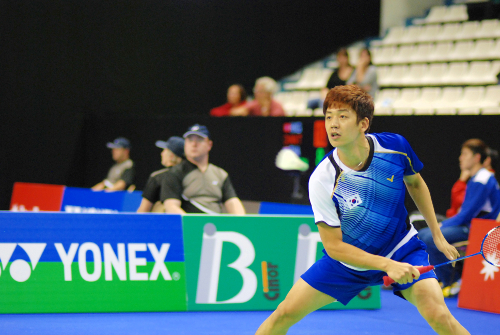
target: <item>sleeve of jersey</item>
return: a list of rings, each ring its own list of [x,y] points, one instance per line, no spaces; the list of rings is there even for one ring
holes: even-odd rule
[[[123,172],[121,177],[120,179],[124,181],[126,183],[127,187],[135,183],[135,171],[134,167],[130,167],[132,168],[127,169]]]
[[[469,225],[472,219],[478,215],[487,199],[487,191],[485,185],[481,183],[477,182],[470,181],[467,185],[464,201],[462,205],[461,209],[459,213],[453,217],[442,222],[442,227],[464,225]]]
[[[310,201],[314,215],[315,223],[317,224],[323,222],[329,226],[336,227],[340,227],[340,220],[337,214],[337,209],[331,197],[331,191],[333,190],[328,190],[325,185],[321,183],[321,181],[316,178],[311,178],[309,182],[309,195]]]
[[[158,186],[153,177],[150,176],[142,193],[142,197],[146,199],[151,202],[155,202],[154,198],[157,190]]]
[[[168,199],[177,199],[182,201],[182,191],[183,193],[182,181],[177,174],[172,172],[174,171],[170,170],[165,173],[167,174],[163,179],[161,187],[160,200],[162,203]]]
[[[229,175],[225,180],[223,184],[222,191],[223,191],[222,200],[224,202],[229,199],[236,197],[237,197],[236,191],[235,190],[230,180]]]

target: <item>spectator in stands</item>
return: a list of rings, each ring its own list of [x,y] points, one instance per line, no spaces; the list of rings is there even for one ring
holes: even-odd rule
[[[441,222],[441,230],[446,240],[450,243],[454,243],[467,240],[471,221],[474,218],[496,219],[500,212],[500,191],[498,183],[493,173],[482,166],[487,156],[487,146],[481,139],[469,139],[462,146],[461,153],[459,160],[461,170],[468,170],[471,177],[467,183],[465,195],[460,211],[454,216]],[[431,264],[439,264],[447,261],[447,259],[442,257],[439,251],[433,241],[431,232],[429,228],[419,230],[418,235],[421,240],[426,243]],[[434,269],[439,279],[443,284],[443,295],[449,296],[455,282],[459,280],[460,274],[456,275],[457,278],[452,278],[453,272],[451,266],[445,266]]]
[[[245,210],[233,187],[226,171],[214,165],[209,163],[209,153],[213,144],[208,130],[206,126],[195,124],[184,134],[185,144],[184,148],[186,159],[179,164],[171,168],[166,174],[163,180],[160,199],[163,203],[167,213],[204,213],[215,214],[223,212],[222,204],[224,204],[228,213],[244,215]]]
[[[348,52],[346,48],[340,48],[336,54],[336,58],[338,65],[337,69],[335,69],[328,81],[326,87],[328,90],[336,86],[342,85],[346,85],[347,80],[350,78],[353,73],[354,69],[349,62],[349,57]]]
[[[172,136],[166,141],[157,141],[156,146],[163,149],[161,153],[161,163],[165,168],[154,172],[150,175],[142,194],[142,200],[137,212],[141,213],[153,211],[156,212],[164,212],[164,208],[160,201],[161,187],[163,183],[163,179],[166,175],[166,173],[171,167],[181,163],[184,156],[184,139],[176,136]]]
[[[347,84],[356,84],[373,97],[375,97],[375,95],[378,90],[376,67],[372,64],[371,55],[370,51],[366,48],[361,50],[357,66],[351,76],[347,81]]]
[[[273,95],[277,90],[278,86],[275,80],[269,77],[262,77],[257,79],[253,90],[255,99],[244,106],[233,109],[232,115],[239,116],[285,116],[283,108],[279,102],[272,99]]]
[[[470,177],[470,171],[466,169],[461,169],[461,173],[459,179],[455,183],[452,188],[451,193],[451,204],[450,208],[446,212],[446,217],[449,218],[455,216],[459,211],[461,207],[465,197],[466,187],[468,181]],[[498,160],[498,151],[488,147],[486,150],[487,156],[483,163],[483,167],[489,171],[495,174],[495,170],[493,167]]]
[[[234,84],[229,87],[227,93],[227,103],[221,106],[213,108],[210,112],[210,115],[216,117],[233,116],[233,109],[244,106],[246,103],[247,94],[243,86],[238,84]]]
[[[135,175],[134,163],[130,158],[130,152],[131,146],[129,140],[123,137],[118,137],[112,142],[107,143],[108,148],[112,149],[112,158],[116,163],[110,169],[106,178],[91,188],[92,190],[99,191],[99,190],[116,191],[124,190],[130,187],[134,187]]]

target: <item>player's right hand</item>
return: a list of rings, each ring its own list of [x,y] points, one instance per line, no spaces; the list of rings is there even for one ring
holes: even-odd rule
[[[410,264],[393,261],[388,267],[388,269],[386,272],[389,277],[399,284],[404,284],[411,283],[415,280],[419,278],[420,274],[417,267],[413,266]]]

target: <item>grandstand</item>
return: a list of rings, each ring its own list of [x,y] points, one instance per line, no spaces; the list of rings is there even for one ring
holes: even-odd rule
[[[500,71],[500,19],[470,20],[465,3],[448,6],[434,6],[429,9],[427,16],[407,20],[410,25],[391,27],[382,39],[374,39],[369,42],[373,62],[377,67],[377,76],[380,89],[375,99],[375,113],[379,115],[456,115],[500,114],[500,90],[498,75]],[[288,79],[282,80],[282,91],[275,96],[282,103],[288,116],[322,116],[322,110],[307,110],[307,100],[319,97],[319,89],[325,86],[336,64],[334,55],[301,69],[300,75],[295,75],[296,81]],[[364,42],[357,42],[349,47],[351,64],[355,64],[357,55]]]

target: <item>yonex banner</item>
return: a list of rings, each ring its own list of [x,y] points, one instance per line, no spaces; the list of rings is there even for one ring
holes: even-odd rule
[[[258,216],[224,216],[184,215],[183,220],[186,270],[188,294],[188,310],[274,310],[291,288],[293,284],[322,254],[323,247],[313,218],[309,216],[300,217]],[[339,303],[330,304],[324,309],[380,309],[380,287],[368,287],[346,306]]]
[[[181,215],[151,214],[79,214],[57,213],[22,213],[0,212],[0,313],[45,313],[90,312],[186,311],[186,284]]]

